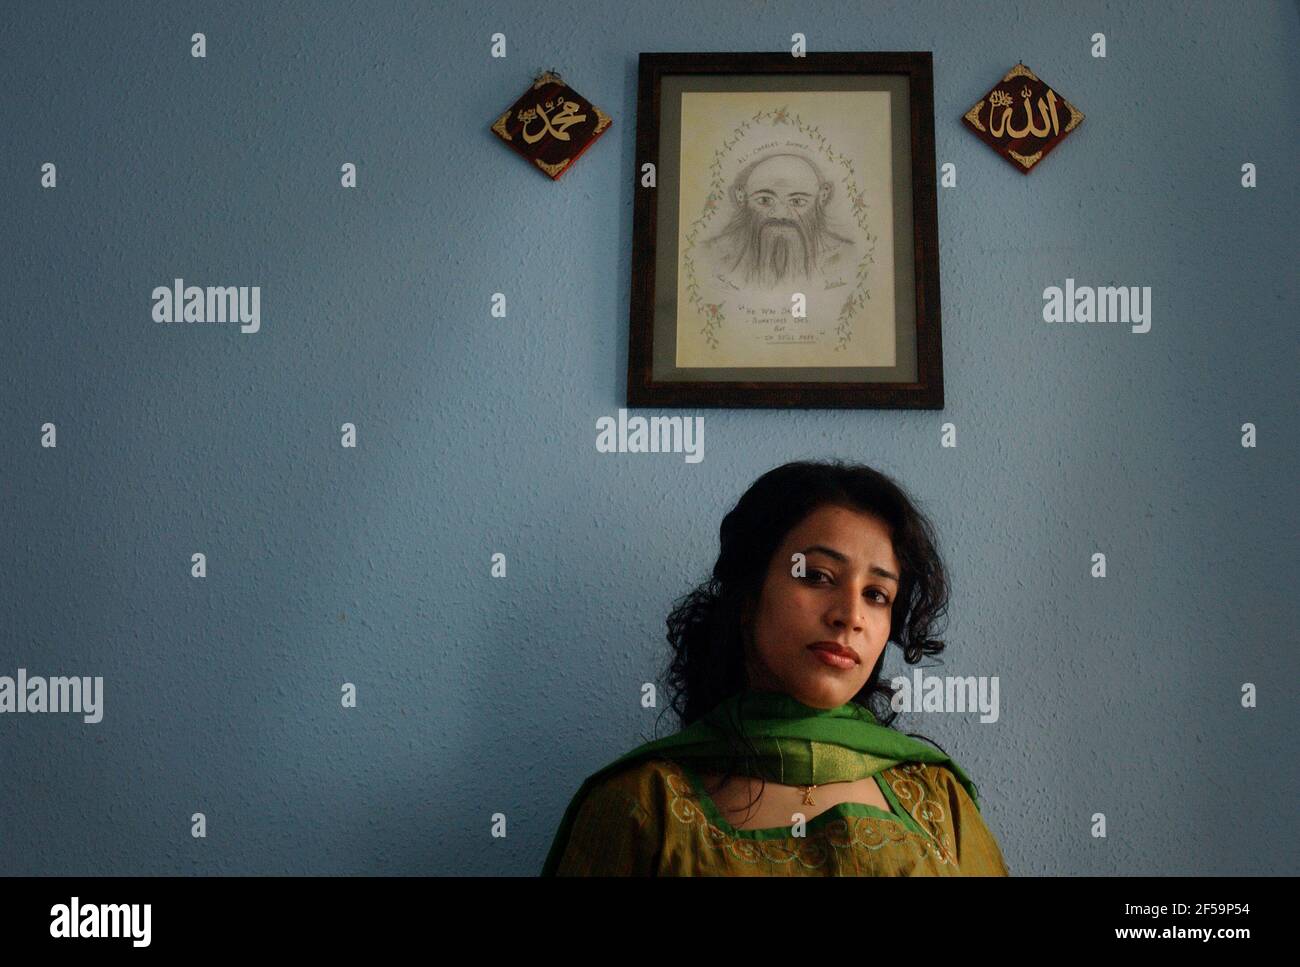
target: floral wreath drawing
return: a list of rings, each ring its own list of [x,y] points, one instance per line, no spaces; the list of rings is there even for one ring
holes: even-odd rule
[[[718,349],[718,329],[726,320],[727,300],[711,302],[704,298],[696,257],[717,269],[708,283],[711,291],[720,283],[734,289],[786,290],[800,282],[823,280],[851,264],[859,242],[837,231],[826,211],[841,184],[850,210],[868,246],[854,269],[855,286],[841,306],[835,328],[838,339],[833,351],[844,351],[852,338],[852,320],[871,298],[866,284],[877,238],[869,231],[866,200],[858,186],[852,159],[833,150],[820,130],[784,108],[757,112],[734,129],[715,153],[709,169],[712,180],[700,214],[690,225],[683,254],[683,274],[689,299],[705,322],[700,331],[711,349]],[[829,166],[843,168],[842,180],[836,183],[809,152],[793,145],[761,151],[738,171],[730,187],[723,180],[724,160],[743,141],[752,142],[751,128],[763,123],[791,126],[818,145]],[[701,235],[729,201],[735,213],[724,226],[704,239]],[[764,183],[779,178],[783,184],[808,187],[779,199]]]

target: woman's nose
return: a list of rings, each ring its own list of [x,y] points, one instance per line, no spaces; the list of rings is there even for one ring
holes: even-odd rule
[[[860,630],[864,625],[864,619],[861,609],[861,598],[855,595],[842,601],[837,605],[834,617],[837,623],[846,625],[854,630]]]

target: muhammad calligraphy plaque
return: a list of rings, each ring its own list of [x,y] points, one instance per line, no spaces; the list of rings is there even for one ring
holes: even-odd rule
[[[1084,115],[1024,65],[1020,63],[961,118],[964,124],[1020,172],[1026,175],[1074,130],[1084,119]]]
[[[528,91],[492,124],[491,129],[519,154],[553,180],[557,180],[595,141],[612,124],[612,119],[572,89],[552,70],[538,76]]]
[[[640,54],[628,405],[943,408],[931,54],[927,52],[886,54],[813,52],[802,58],[760,53]]]

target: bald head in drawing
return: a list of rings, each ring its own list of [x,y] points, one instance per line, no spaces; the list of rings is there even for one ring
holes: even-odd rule
[[[741,170],[729,191],[737,212],[720,233],[703,244],[715,261],[715,274],[738,288],[740,284],[771,289],[783,288],[809,281],[827,285],[850,261],[851,240],[835,233],[828,227],[826,209],[834,190],[832,181],[822,178],[816,165],[802,154],[785,153],[766,156]]]

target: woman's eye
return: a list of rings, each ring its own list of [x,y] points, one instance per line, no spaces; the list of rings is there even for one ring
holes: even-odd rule
[[[874,596],[873,600],[882,605],[888,605],[890,602],[887,594],[876,589],[871,589],[868,593]],[[820,583],[814,578],[823,577],[829,577],[825,572],[815,571],[809,571],[805,578],[812,583]]]

